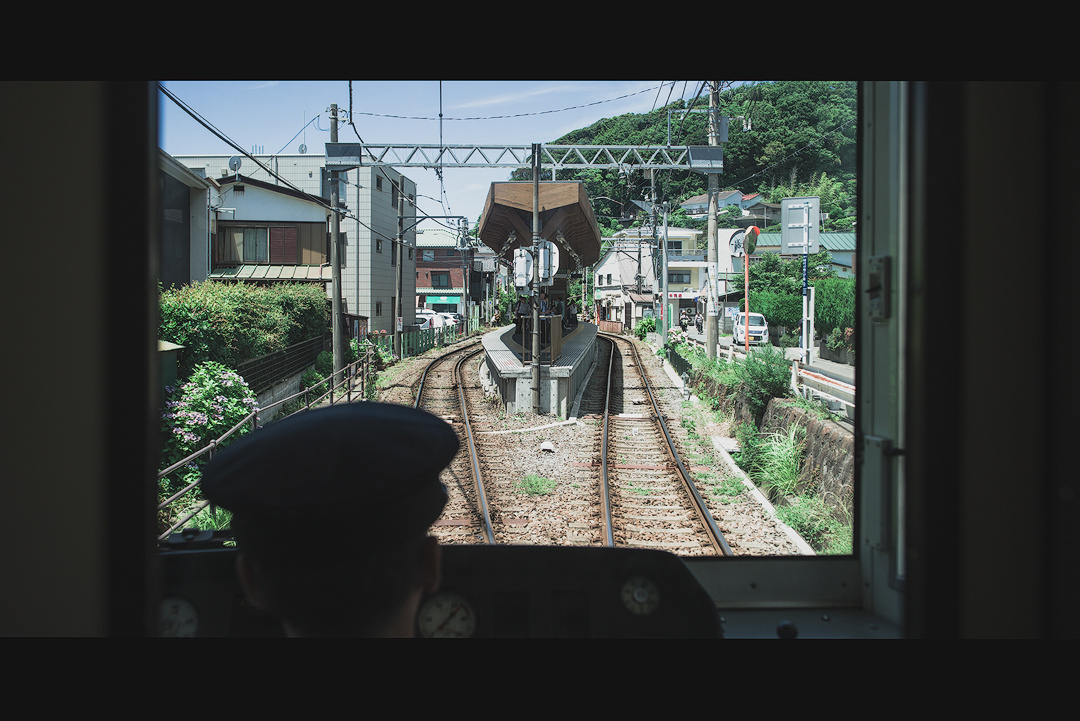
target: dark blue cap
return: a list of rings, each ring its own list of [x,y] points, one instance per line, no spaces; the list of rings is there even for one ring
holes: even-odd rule
[[[454,457],[459,447],[458,435],[446,421],[420,410],[401,405],[361,402],[345,403],[300,413],[258,430],[229,445],[212,459],[203,473],[202,486],[205,497],[214,504],[232,511],[235,519],[257,527],[323,528],[347,527],[355,537],[368,540],[399,540],[422,534],[440,515],[448,495],[438,476]]]

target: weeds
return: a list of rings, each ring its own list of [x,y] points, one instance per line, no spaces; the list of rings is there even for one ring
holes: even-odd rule
[[[528,474],[515,487],[519,492],[531,495],[545,495],[553,492],[556,486],[555,482],[544,477],[534,474]]]

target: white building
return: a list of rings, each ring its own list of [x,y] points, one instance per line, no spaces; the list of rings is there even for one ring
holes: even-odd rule
[[[342,302],[352,332],[366,324],[367,330],[392,332],[398,312],[396,293],[398,269],[394,249],[398,234],[398,193],[404,193],[404,242],[401,272],[401,316],[405,325],[414,322],[415,264],[413,249],[415,245],[415,183],[391,168],[383,166],[365,166],[340,172],[340,204],[346,208],[340,221]],[[237,175],[278,186],[295,194],[311,196],[310,205],[326,204],[320,212],[328,234],[332,218],[329,209],[331,194],[330,174],[325,167],[325,156],[316,154],[240,157],[238,168],[230,168],[230,156],[218,155],[174,157],[196,173],[221,182]],[[209,199],[214,221],[235,221],[235,194],[223,191]],[[259,218],[245,211],[247,220],[269,227],[274,218]],[[253,262],[270,266],[278,264],[256,257]],[[306,265],[302,256],[290,264]],[[328,296],[333,292],[327,283]]]

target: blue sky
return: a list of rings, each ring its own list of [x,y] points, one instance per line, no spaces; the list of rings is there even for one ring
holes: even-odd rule
[[[355,128],[339,123],[339,142],[357,141],[357,133],[364,142],[439,145],[545,143],[606,117],[647,112],[680,97],[691,98],[698,92],[702,81],[566,80],[538,81],[351,81],[341,81],[161,81],[166,88],[245,151],[278,154],[297,153],[302,142],[310,153],[322,154],[330,136],[329,106],[335,102],[343,112],[352,107]],[[472,223],[479,217],[491,183],[508,179],[509,169],[444,169],[442,184],[434,170],[411,168],[402,171],[417,182],[420,213],[431,215],[464,215]],[[237,152],[189,116],[170,99],[161,94],[161,147],[171,155],[206,154],[233,155]]]

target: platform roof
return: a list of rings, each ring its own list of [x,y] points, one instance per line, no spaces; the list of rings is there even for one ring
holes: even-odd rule
[[[574,260],[568,249],[576,253],[583,267],[592,266],[599,258],[602,238],[582,182],[539,182],[540,235],[542,239],[552,241],[560,247],[560,270],[574,269]],[[532,244],[533,226],[534,185],[532,181],[492,183],[480,223],[479,239],[506,260],[512,259],[513,250],[523,246],[530,248]],[[512,230],[516,238],[507,243]]]

